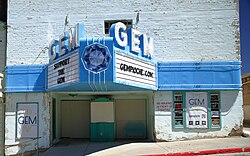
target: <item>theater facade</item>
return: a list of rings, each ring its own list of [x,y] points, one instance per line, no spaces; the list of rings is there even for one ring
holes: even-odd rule
[[[129,29],[123,23],[119,22],[110,26],[110,37],[89,37],[84,34],[84,25],[79,23],[73,28],[60,34],[50,42],[48,50],[49,64],[25,65],[9,65],[6,69],[6,113],[5,144],[22,143],[32,139],[30,146],[25,147],[26,152],[38,148],[47,148],[64,138],[77,138],[100,142],[104,141],[125,140],[133,139],[158,141],[160,140],[171,141],[198,138],[227,136],[235,130],[240,130],[243,118],[242,111],[240,68],[240,61],[198,61],[188,62],[184,61],[168,62],[158,62],[154,57],[154,46],[157,41],[136,29]],[[7,153],[15,153],[19,150],[17,146],[7,149]]]

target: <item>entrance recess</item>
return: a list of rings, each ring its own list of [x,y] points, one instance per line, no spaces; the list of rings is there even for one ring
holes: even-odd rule
[[[88,101],[62,101],[61,103],[62,117],[61,122],[62,120],[62,137],[75,138],[90,138],[89,125],[90,127],[90,102]]]
[[[146,100],[116,100],[115,104],[116,124],[116,138],[119,139],[138,138],[142,139],[146,138]]]

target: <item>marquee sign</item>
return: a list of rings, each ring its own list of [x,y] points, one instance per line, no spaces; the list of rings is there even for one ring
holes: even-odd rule
[[[82,24],[78,24],[73,28],[59,36],[59,40],[52,40],[49,47],[49,54],[50,62],[48,66],[48,89],[51,89],[63,87],[67,84],[71,83],[75,83],[75,88],[79,91],[85,89],[95,91],[106,89],[107,88],[106,83],[116,86],[119,85],[133,86],[138,88],[155,89],[157,88],[156,83],[156,64],[152,58],[153,54],[153,40],[145,35],[134,29],[126,29],[126,27],[123,23],[119,22],[110,26],[110,37],[96,38],[88,38],[84,37],[84,27]],[[81,85],[87,84],[87,86],[78,87],[77,83],[81,83]],[[115,88],[110,87],[111,90]]]
[[[110,28],[110,36],[113,37],[114,46],[119,49],[124,50],[138,56],[151,60],[153,55],[153,39],[148,37],[146,34],[142,34],[137,30],[132,28],[127,30],[126,25],[120,22],[113,24]],[[72,52],[80,47],[80,41],[86,39],[85,37],[84,39],[84,28],[83,24],[78,23],[75,27],[70,29],[71,30],[64,32],[61,36],[60,34],[59,40],[52,40],[49,46],[49,57],[51,62],[67,54]]]
[[[114,46],[116,47],[115,52],[115,57],[116,81],[122,83],[127,83],[132,84],[136,86],[144,86],[148,88],[156,88],[156,77],[155,70],[156,72],[155,62],[151,61],[153,54],[153,38],[148,38],[146,34],[141,34],[138,30],[132,29],[126,30],[126,26],[123,23],[119,22],[112,25],[110,29],[110,34],[114,39]]]
[[[61,60],[59,60],[52,64],[48,66],[48,88],[49,88],[60,85],[73,82],[78,82],[79,80],[79,52],[77,52]]]
[[[84,28],[83,24],[79,24],[79,22],[75,27],[70,29],[71,30],[64,32],[61,36],[60,34],[59,40],[56,40],[54,39],[50,42],[48,54],[49,54],[50,62],[52,62],[57,59],[71,52],[72,52],[80,47],[80,39],[84,37],[83,28]]]
[[[122,50],[126,50],[126,47],[129,47],[127,48],[129,52],[138,56],[140,56],[144,58],[151,59],[153,55],[153,39],[148,37],[147,36],[146,34],[142,34],[137,30],[132,28],[127,30],[126,27],[126,25],[120,22],[117,23],[112,25],[110,29],[110,36],[114,38],[114,46]]]
[[[155,65],[152,63],[146,62],[142,60],[137,59],[130,56],[124,55],[124,54],[117,51],[116,52],[116,81],[120,82],[133,83],[139,85],[141,85],[150,87],[154,88],[156,84],[155,73]]]

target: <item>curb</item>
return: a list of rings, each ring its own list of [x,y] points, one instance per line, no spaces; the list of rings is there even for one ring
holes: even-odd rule
[[[203,155],[220,154],[226,154],[235,153],[239,153],[250,152],[250,147],[247,147],[243,148],[227,148],[223,149],[207,150],[195,152],[191,151],[192,152],[180,152],[174,153],[160,154],[156,154],[142,155],[145,156],[186,156]]]

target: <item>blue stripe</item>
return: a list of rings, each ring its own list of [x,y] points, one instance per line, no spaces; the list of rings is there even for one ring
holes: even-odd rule
[[[158,63],[158,90],[237,90],[241,89],[241,78],[240,74],[241,64],[240,62],[175,62],[173,63]]]
[[[7,66],[6,69],[6,92],[45,92],[45,88],[46,72],[45,67],[46,69],[46,65],[22,65],[18,66]]]

